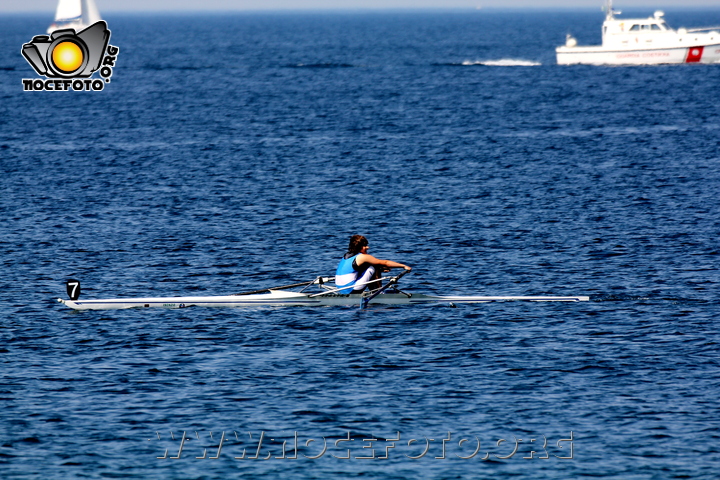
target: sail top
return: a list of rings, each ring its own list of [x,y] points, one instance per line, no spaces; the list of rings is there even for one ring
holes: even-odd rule
[[[81,20],[84,25],[91,25],[102,19],[94,0],[59,0],[55,16],[55,23]]]
[[[55,21],[66,21],[80,18],[82,15],[82,0],[59,0],[55,16]]]

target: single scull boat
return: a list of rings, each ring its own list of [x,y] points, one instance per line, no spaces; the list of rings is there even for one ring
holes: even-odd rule
[[[400,305],[443,303],[453,304],[460,303],[481,303],[505,301],[562,302],[590,301],[588,296],[437,296],[404,292],[397,289],[398,280],[408,272],[404,271],[396,276],[382,278],[389,282],[379,289],[358,295],[338,293],[340,289],[326,286],[335,277],[318,277],[311,281],[224,296],[164,297],[102,299],[94,300],[79,300],[80,284],[77,280],[68,280],[66,284],[69,300],[58,298],[57,301],[75,310],[99,310],[158,307],[163,308],[275,306],[334,306],[359,305],[364,308],[369,304]],[[321,290],[318,292],[305,292],[311,286]],[[287,290],[303,286],[298,292]]]

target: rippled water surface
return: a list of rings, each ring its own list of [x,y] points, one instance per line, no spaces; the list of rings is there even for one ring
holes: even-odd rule
[[[599,43],[600,12],[478,12],[454,13],[314,14],[106,17],[120,52],[112,79],[103,92],[22,92],[22,79],[35,76],[20,54],[21,45],[46,30],[46,17],[2,17],[0,69],[0,261],[3,283],[0,293],[0,469],[2,478],[157,478],[180,479],[263,478],[484,479],[511,478],[715,479],[720,461],[718,333],[720,145],[719,65],[640,67],[558,67],[552,50],[569,30],[584,43]],[[226,294],[331,275],[351,233],[367,234],[373,254],[415,267],[403,281],[406,290],[436,294],[591,295],[588,303],[512,303],[450,306],[141,310],[76,313],[56,302],[70,276],[83,281],[83,298]],[[720,11],[665,12],[673,27],[720,24]]]

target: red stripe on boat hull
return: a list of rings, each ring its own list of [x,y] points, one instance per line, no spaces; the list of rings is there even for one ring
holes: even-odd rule
[[[704,48],[702,45],[698,47],[692,47],[688,49],[687,57],[686,58],[685,63],[699,63],[702,57]]]

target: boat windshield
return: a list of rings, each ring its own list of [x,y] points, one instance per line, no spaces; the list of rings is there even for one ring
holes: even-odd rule
[[[629,31],[660,31],[667,30],[666,24],[658,24],[652,23],[654,24],[636,24],[632,25]]]

